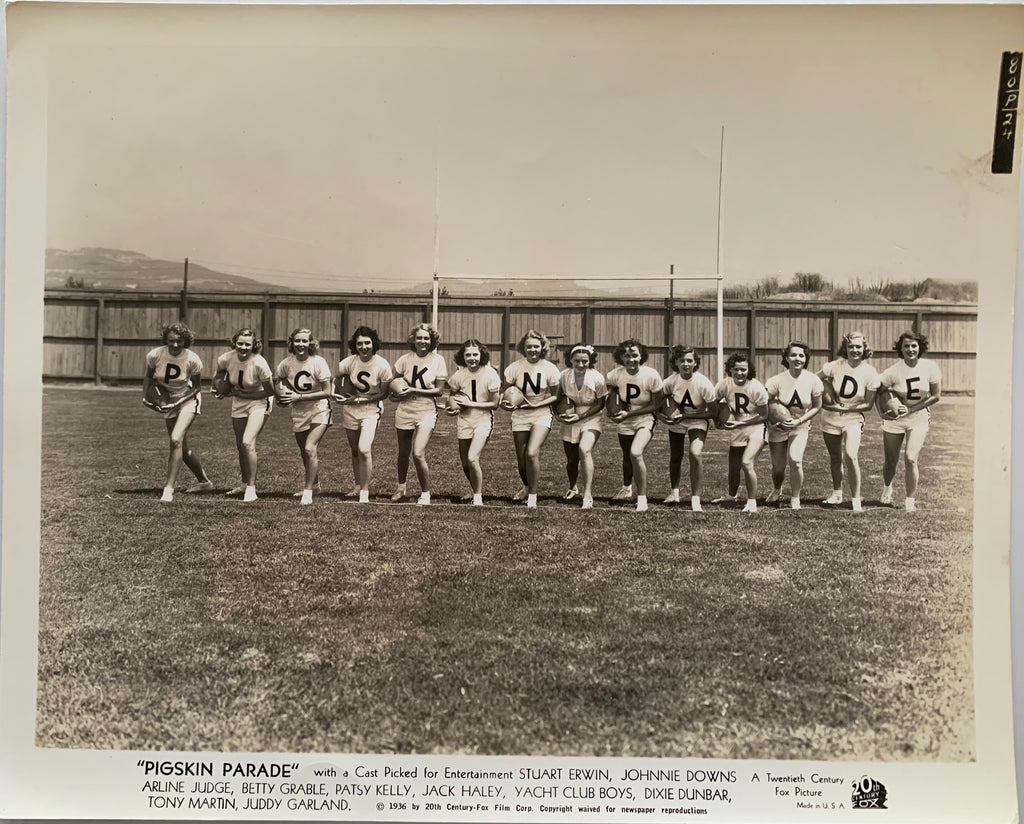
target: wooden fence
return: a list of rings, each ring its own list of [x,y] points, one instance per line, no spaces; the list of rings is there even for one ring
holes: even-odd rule
[[[162,325],[186,317],[197,338],[194,347],[210,373],[233,331],[248,325],[258,330],[265,344],[264,355],[273,367],[284,356],[287,334],[298,326],[310,327],[321,342],[322,352],[333,368],[347,350],[346,339],[357,325],[375,327],[383,343],[380,354],[391,362],[407,350],[406,337],[413,324],[430,319],[430,299],[405,295],[331,294],[286,294],[240,295],[232,293],[188,294],[187,304],[179,293],[112,292],[53,289],[45,291],[44,378],[114,383],[141,380],[146,352],[158,344]],[[717,373],[715,302],[710,300],[572,299],[490,297],[486,298],[443,298],[439,309],[440,351],[452,367],[452,354],[460,342],[473,336],[491,348],[493,364],[503,367],[513,358],[515,341],[529,328],[541,329],[560,346],[582,340],[595,344],[601,354],[597,367],[607,372],[613,365],[611,353],[619,341],[635,336],[650,348],[650,364],[667,375],[669,346],[686,342],[702,354],[702,371],[714,379]],[[724,304],[724,350],[746,350],[753,356],[758,376],[764,378],[782,370],[778,351],[790,340],[805,340],[811,347],[810,367],[816,369],[835,352],[844,332],[859,328],[876,352],[872,361],[880,371],[896,361],[891,346],[901,332],[914,327],[929,337],[929,355],[942,369],[944,391],[974,392],[977,310],[975,305],[923,303],[831,303],[775,300],[731,301]]]

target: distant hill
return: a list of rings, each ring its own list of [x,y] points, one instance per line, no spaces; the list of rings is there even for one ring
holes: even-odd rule
[[[505,280],[461,280],[442,279],[441,284],[452,297],[471,297],[490,296],[496,293],[518,297],[603,298],[615,297],[638,298],[666,298],[669,293],[668,281],[636,281],[631,284],[627,281],[525,279]],[[409,290],[417,294],[430,294],[432,286],[431,282],[422,282]]]
[[[141,291],[176,291],[182,288],[184,262],[154,259],[138,252],[92,247],[73,250],[47,249],[45,285],[49,288],[70,287],[90,289],[137,289]],[[242,276],[218,272],[203,266],[189,263],[189,289],[197,291],[222,290],[245,292],[274,291],[294,291],[292,289]]]

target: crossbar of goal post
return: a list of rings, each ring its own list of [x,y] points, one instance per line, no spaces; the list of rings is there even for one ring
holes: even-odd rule
[[[612,274],[573,276],[545,274],[539,275],[509,275],[449,273],[442,274],[435,271],[433,275],[432,288],[432,326],[438,330],[439,283],[441,279],[460,280],[544,280],[548,281],[567,280],[613,280],[617,281],[630,280],[665,281],[673,282],[677,280],[702,281],[712,280],[716,281],[716,327],[717,379],[719,383],[724,378],[724,339],[723,277],[720,273],[713,275],[634,275]]]

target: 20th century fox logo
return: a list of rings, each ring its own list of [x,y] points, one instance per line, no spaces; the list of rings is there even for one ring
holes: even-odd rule
[[[853,783],[853,788],[851,800],[853,809],[887,809],[885,804],[887,793],[885,786],[876,780],[867,776],[863,776]]]

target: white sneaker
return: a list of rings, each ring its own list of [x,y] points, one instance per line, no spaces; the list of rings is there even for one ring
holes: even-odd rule
[[[533,509],[537,508],[537,494],[528,494],[526,500],[526,504],[527,508]]]
[[[204,493],[213,491],[214,487],[213,481],[200,481],[187,487],[185,491],[186,494],[193,494]]]
[[[703,512],[699,496],[691,496],[691,510],[695,512]]]
[[[755,499],[748,499],[743,507],[742,512],[747,513],[757,513],[757,505]]]
[[[860,498],[851,498],[852,507],[852,511],[856,513],[863,513],[862,502]]]
[[[235,487],[226,492],[224,496],[235,496],[244,494],[246,490],[247,486],[243,484]]]
[[[299,501],[300,505],[311,505],[313,502],[313,494],[312,490],[303,490]]]
[[[667,504],[680,502],[680,497],[678,489],[673,489],[664,500],[663,503]]]
[[[580,494],[578,488],[575,487],[571,488],[564,494],[562,499],[566,501],[570,501],[576,499]]]
[[[916,512],[916,502],[914,498],[907,498],[905,501],[905,512]]]
[[[781,496],[781,489],[773,489],[766,498],[765,502],[766,504],[775,503],[779,501]]]
[[[369,494],[368,490],[360,490],[359,494],[358,503],[369,503]]]
[[[417,501],[417,506],[429,506],[431,503],[431,493],[427,491],[422,492]]]
[[[483,501],[482,494],[474,494],[472,497],[472,506],[483,506]]]
[[[893,490],[891,485],[889,486],[884,486],[880,498],[880,503],[884,505],[891,505],[893,502]]]
[[[800,498],[796,497],[791,498],[790,505],[791,510],[801,510],[801,502]]]
[[[399,502],[406,497],[406,484],[398,484],[394,493],[391,497],[391,502]]]
[[[636,512],[648,512],[648,505],[646,496],[637,495]]]
[[[738,502],[738,493],[735,495],[729,495],[727,494],[716,498],[712,500],[712,504],[720,504],[734,502]]]
[[[173,493],[174,491],[172,487],[165,487],[163,490],[162,496],[160,500],[161,503],[168,503],[173,502]]]
[[[581,509],[588,510],[593,509],[594,502],[592,497],[583,497],[582,502]]]
[[[246,486],[244,491],[243,502],[248,503],[255,502],[258,498],[255,487],[253,486]]]
[[[623,485],[617,493],[612,498],[612,500],[627,500],[631,498],[633,493],[632,485]]]
[[[821,501],[822,505],[832,506],[841,505],[843,501],[842,490],[835,490],[825,499]]]
[[[528,496],[528,490],[526,486],[524,486],[512,496],[512,500],[517,502],[526,500]]]

